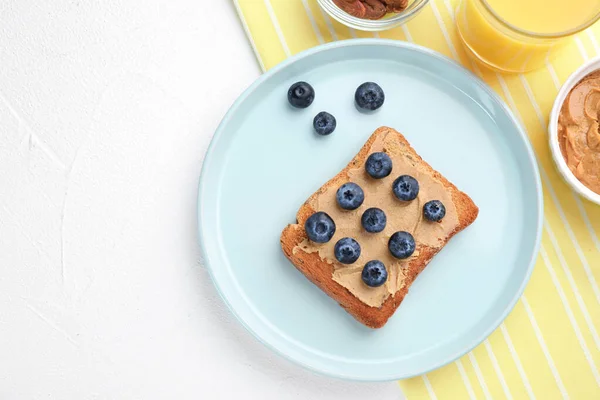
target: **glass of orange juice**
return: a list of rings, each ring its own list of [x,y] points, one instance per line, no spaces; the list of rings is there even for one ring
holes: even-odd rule
[[[458,31],[468,52],[477,60],[490,67],[505,72],[526,72],[540,67],[557,52],[570,36],[585,29],[600,19],[600,0],[461,0],[456,16]]]

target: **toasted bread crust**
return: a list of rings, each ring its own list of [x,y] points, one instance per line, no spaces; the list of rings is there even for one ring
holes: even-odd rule
[[[410,145],[403,135],[391,128],[381,127],[376,130],[354,158],[341,172],[327,182],[302,205],[297,214],[297,224],[290,224],[283,231],[280,239],[283,252],[299,271],[328,295],[339,303],[343,308],[360,322],[371,328],[379,328],[383,326],[399,306],[406,295],[410,286],[431,260],[455,234],[461,231],[471,224],[477,217],[479,210],[469,196],[459,190],[455,186],[423,160]],[[364,163],[375,140],[380,136],[385,135],[389,132],[393,132],[397,135],[397,139],[413,157],[451,192],[454,204],[457,211],[459,224],[443,241],[443,246],[436,248],[420,245],[418,255],[412,259],[404,271],[406,278],[404,287],[385,301],[381,307],[372,307],[365,304],[333,279],[334,266],[322,259],[318,253],[309,253],[302,251],[292,251],[295,247],[307,238],[304,228],[304,224],[307,218],[317,211],[311,207],[311,201],[332,186],[337,187],[349,181],[348,171],[357,165]]]

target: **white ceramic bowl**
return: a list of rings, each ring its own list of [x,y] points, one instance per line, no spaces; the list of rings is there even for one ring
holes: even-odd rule
[[[579,194],[590,201],[600,205],[600,194],[595,193],[578,180],[568,167],[560,148],[558,138],[558,117],[562,106],[571,89],[581,80],[586,76],[592,72],[600,69],[600,57],[597,57],[587,62],[571,74],[560,90],[556,98],[550,115],[548,131],[549,131],[549,138],[551,153],[558,170],[566,182]]]

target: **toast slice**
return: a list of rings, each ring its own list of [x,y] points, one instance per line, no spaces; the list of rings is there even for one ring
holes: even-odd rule
[[[297,212],[297,223],[289,225],[282,231],[281,244],[283,252],[299,271],[339,304],[358,321],[373,329],[382,327],[400,305],[414,281],[432,259],[452,237],[475,221],[479,210],[469,196],[459,190],[438,172],[432,169],[413,149],[403,135],[391,128],[381,126],[372,135],[352,161],[339,173],[326,183],[305,202]],[[321,244],[310,242],[304,228],[305,221],[316,211],[325,211],[332,217],[337,227],[335,235],[329,242]],[[335,195],[341,185],[351,181],[357,183],[364,189],[365,201],[356,211],[343,210],[336,205]],[[411,232],[415,238],[416,250],[412,256],[404,260],[395,259],[387,250],[387,242],[392,233],[401,230]],[[353,237],[361,244],[361,257],[353,265],[340,264],[333,255],[333,246],[341,237]],[[393,197],[391,186],[394,179],[403,174],[414,176],[419,182],[421,188],[418,197],[411,202],[403,202]],[[365,171],[365,163],[370,153],[384,151],[392,158],[393,166],[391,174],[384,179],[372,179]],[[377,259],[384,263],[388,272],[388,278],[385,284],[374,289],[362,282],[361,273],[366,261]],[[383,232],[376,234],[366,232],[361,226],[360,217],[365,209],[376,206],[383,209],[387,216],[387,225]],[[422,218],[422,208],[425,201],[442,200],[446,208],[446,216],[439,222],[432,222]]]

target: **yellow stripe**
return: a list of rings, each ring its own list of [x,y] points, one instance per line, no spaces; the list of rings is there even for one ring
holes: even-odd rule
[[[273,26],[286,56],[287,57],[291,56],[291,52],[288,46],[287,41],[283,33],[280,25],[276,15],[271,4],[270,0],[263,0],[272,25]]]
[[[510,356],[513,361],[519,377],[527,395],[531,399],[535,399],[535,397],[528,374],[526,372],[520,357],[517,352],[515,346],[507,329],[505,323],[501,323],[499,329],[506,344],[509,350]],[[514,390],[514,382],[513,384],[512,390]]]
[[[330,42],[334,40],[329,30],[324,18],[324,14],[322,10],[318,5],[315,0],[305,0],[319,30],[322,35],[325,42]],[[291,33],[295,34],[296,32]]]
[[[590,371],[597,385],[600,386],[600,373],[598,367],[598,357],[600,357],[597,336],[594,338],[591,330],[586,330],[584,323],[578,312],[576,307],[572,307],[573,302],[568,299],[570,293],[565,293],[565,289],[559,280],[560,271],[555,266],[552,262],[548,253],[544,247],[541,247],[541,254],[544,264],[549,274],[553,284],[556,288],[564,308],[568,320],[580,346],[586,361],[590,367]],[[564,268],[564,272],[568,272],[568,268]],[[592,325],[587,326],[592,328]]]
[[[548,270],[552,269],[556,274],[560,273],[554,265],[559,264],[552,261],[549,267],[540,256],[534,273],[535,279],[532,279],[527,289],[526,294],[530,306],[535,315],[536,320],[542,332],[545,332],[544,338],[549,351],[556,365],[557,370],[563,381],[568,393],[574,394],[583,382],[585,387],[595,384],[595,380],[590,367],[587,363],[576,336],[574,327],[569,320],[563,304],[553,283]],[[574,371],[570,365],[581,365],[582,367]],[[545,293],[545,296],[527,295],[531,293]],[[561,324],[556,324],[556,320],[565,321]]]
[[[568,398],[569,396],[564,384],[563,379],[556,367],[556,365],[551,353],[547,346],[543,333],[542,333],[534,313],[531,308],[524,294],[521,299],[521,300],[533,329],[537,340],[542,350],[544,356],[554,379],[560,395],[564,398]]]
[[[519,370],[522,366],[520,359],[515,360],[516,353],[512,353],[506,338],[512,343],[511,337],[505,337],[502,332],[503,325],[500,330],[496,330],[488,339],[490,351],[491,350],[501,372],[499,376],[499,382],[506,399],[523,399],[530,398],[527,386],[529,381],[527,376],[522,377]],[[497,395],[497,399],[503,396]],[[500,378],[504,379],[503,383]]]
[[[598,307],[593,304],[588,307],[589,301],[586,303],[585,298],[596,297],[591,293],[591,289],[584,284],[581,279],[576,279],[563,254],[557,252],[553,260],[554,253],[549,252],[547,257],[552,265],[555,265],[558,270],[557,275],[558,284],[565,288],[567,301],[573,304],[574,314],[577,321],[582,327],[583,335],[589,338],[587,343],[592,349],[592,355],[599,356],[600,348],[600,339],[597,324],[598,320],[594,318],[594,314],[597,313]],[[546,232],[550,240],[553,244],[557,242],[556,236],[548,223],[546,225]],[[555,245],[554,252],[559,247]]]
[[[353,38],[350,32],[350,28],[346,27],[346,26],[339,23],[338,21],[326,16],[326,19],[329,19],[335,30],[337,34],[338,38],[338,40],[345,40]]]
[[[466,374],[468,378],[468,382],[471,386],[476,399],[486,399],[485,393],[483,387],[478,378],[475,366],[479,366],[473,354],[469,354],[461,359],[461,363],[464,367]],[[484,381],[484,384],[487,388],[487,385]]]
[[[555,393],[555,398],[559,398],[559,393],[556,381],[536,336],[534,330],[525,310],[522,302],[518,302],[510,316],[505,322],[506,330],[510,336],[514,348],[519,356],[520,361],[526,373],[527,378],[532,391],[537,398],[543,398],[548,392]],[[535,265],[537,270],[540,265]]]
[[[596,51],[595,50],[592,42],[587,34],[587,32],[583,32],[577,35],[577,36],[583,46],[584,49],[588,56],[588,58],[590,58],[594,56]]]
[[[279,40],[276,32],[272,24],[264,2],[257,0],[251,1],[238,1],[239,7],[245,18],[249,30],[258,51],[262,56],[263,62],[267,70],[284,60],[286,57],[284,50]]]
[[[404,382],[403,389],[404,395],[410,400],[431,400],[432,398],[427,389],[424,378],[419,377],[412,379],[410,379]]]
[[[379,35],[382,38],[386,39],[390,39],[403,40],[408,41],[408,40],[401,27],[396,28],[380,32]]]
[[[325,24],[327,28],[331,34],[333,40],[343,40],[351,38],[349,30],[346,26],[342,25],[338,22],[327,15],[324,10],[319,7],[317,7],[319,11],[323,18]]]
[[[244,15],[239,4],[238,0],[233,0],[235,7],[241,22],[244,30],[247,36],[260,67],[263,72],[265,72],[266,68],[262,59],[262,54],[258,50],[254,41],[254,39],[251,34]]]
[[[374,32],[369,32],[358,30],[351,29],[351,35],[352,37],[361,38],[373,38],[378,36],[378,34]]]
[[[462,382],[462,378],[456,363],[452,363],[445,367],[445,368],[428,373],[427,376],[431,384],[438,399],[440,400],[469,399],[469,392]]]
[[[481,375],[484,379],[487,394],[486,398],[490,398],[496,399],[504,397],[504,390],[503,390],[500,377],[504,376],[500,370],[500,376],[497,373],[489,353],[485,345],[479,346],[471,352],[475,359]],[[490,349],[489,341],[486,340]]]
[[[599,26],[600,25],[596,24],[585,31],[590,40],[594,49],[594,56],[596,56],[600,54],[600,39],[599,41],[598,36],[595,32],[595,29],[599,27]]]
[[[422,10],[420,14],[406,24],[415,43],[422,44],[427,43],[427,47],[431,48],[451,58],[452,54],[446,43],[441,30],[438,24],[434,14],[431,8],[431,3]]]
[[[307,48],[313,47],[320,44],[317,35],[312,27],[311,22],[301,1],[297,1],[284,3],[272,1],[272,6],[283,32],[284,32],[286,41],[292,54],[297,53]],[[290,34],[287,32],[295,32],[295,34]]]

